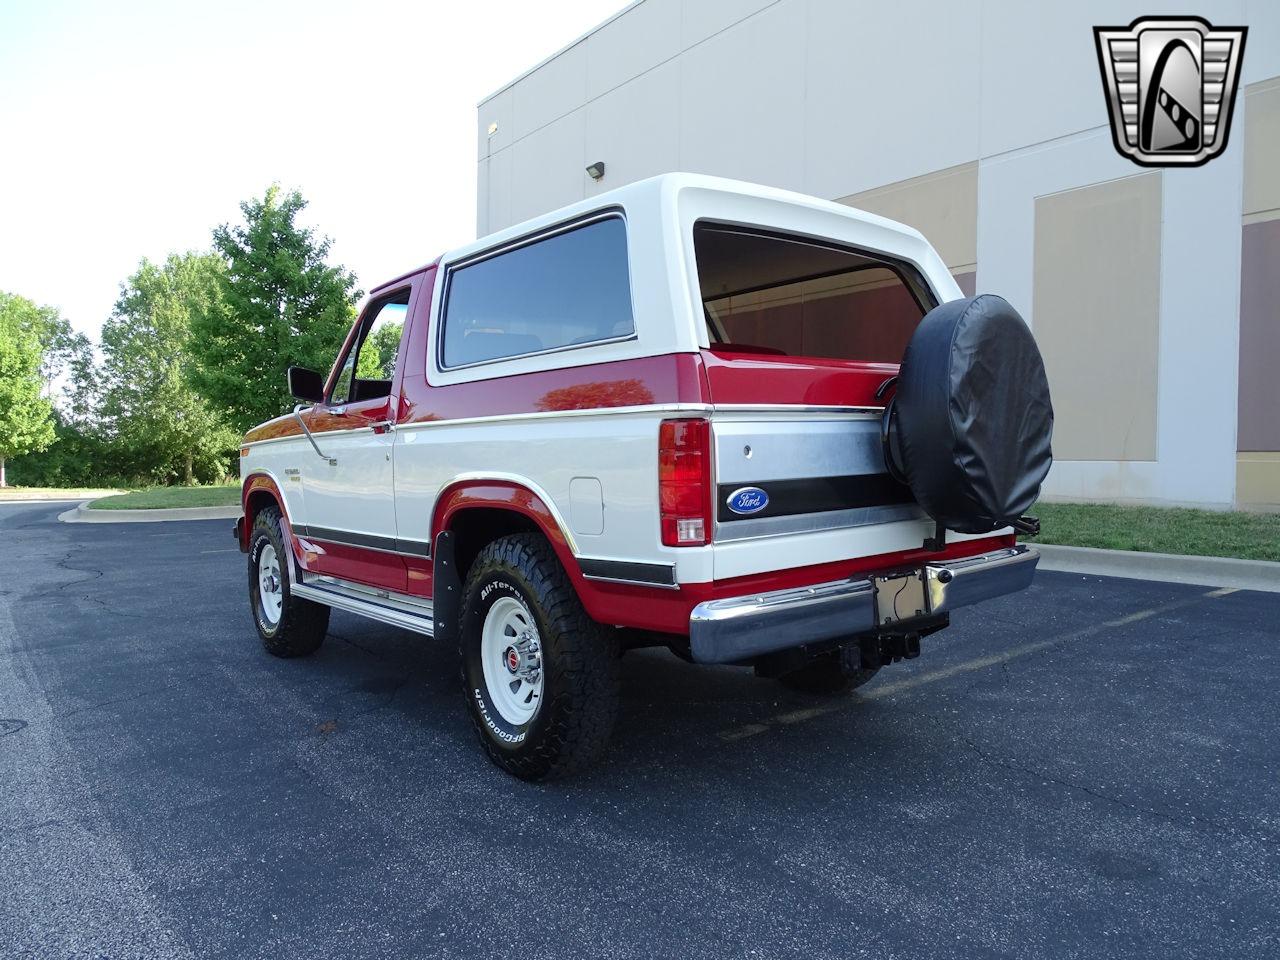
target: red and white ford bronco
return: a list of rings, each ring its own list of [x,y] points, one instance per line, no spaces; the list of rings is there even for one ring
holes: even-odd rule
[[[672,174],[623,187],[479,240],[373,290],[327,376],[297,367],[288,370],[295,411],[250,430],[242,448],[243,513],[235,532],[247,557],[251,610],[267,651],[288,658],[317,650],[333,607],[458,644],[467,706],[488,756],[517,777],[537,779],[577,769],[603,752],[617,711],[620,654],[634,647],[662,645],[694,663],[738,664],[803,689],[832,694],[866,683],[882,666],[919,654],[920,638],[945,626],[953,609],[1028,586],[1038,554],[1016,540],[1049,466],[1052,412],[1041,359],[1026,324],[999,296],[964,297],[938,255],[917,231],[882,218],[794,193],[702,176]]]

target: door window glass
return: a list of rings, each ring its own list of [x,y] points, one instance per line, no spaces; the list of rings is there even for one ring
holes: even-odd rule
[[[389,396],[407,310],[408,290],[379,305],[363,317],[361,333],[345,359],[333,390],[330,402],[335,405]]]

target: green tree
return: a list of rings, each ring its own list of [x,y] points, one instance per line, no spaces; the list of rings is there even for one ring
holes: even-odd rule
[[[43,355],[40,373],[45,382],[47,394],[52,398],[59,426],[74,424],[84,426],[93,419],[97,404],[97,381],[91,342],[84,334],[74,331],[68,322],[52,308],[41,308],[44,322],[42,336]]]
[[[198,470],[204,480],[224,476],[237,438],[190,383],[193,344],[192,317],[214,309],[221,294],[222,260],[213,254],[171,255],[162,266],[144,259],[135,273],[123,285],[112,315],[102,328],[101,416],[104,426],[130,472],[149,480],[194,482]]]
[[[285,412],[293,403],[286,386],[286,369],[294,364],[323,371],[329,368],[354,318],[354,304],[359,296],[353,275],[343,267],[326,264],[331,241],[295,223],[306,204],[298,191],[284,193],[274,184],[263,197],[240,204],[244,223],[217,227],[213,235],[214,248],[226,265],[219,277],[220,296],[192,320],[197,347],[193,383],[234,428],[241,430]]]
[[[136,482],[137,476],[125,475],[123,459],[128,453],[110,443],[95,425],[82,426],[65,420],[62,411],[55,407],[55,426],[56,440],[45,451],[17,458],[13,462],[9,472],[11,480],[18,485],[60,487],[78,486],[87,487],[103,487],[126,486]]]
[[[55,439],[52,404],[44,394],[45,381],[41,369],[50,312],[19,296],[0,292],[0,487],[6,486],[5,463],[7,459],[46,449]]]
[[[367,338],[361,350],[357,367],[356,376],[362,379],[392,379],[403,330],[403,323],[388,322],[374,330]]]

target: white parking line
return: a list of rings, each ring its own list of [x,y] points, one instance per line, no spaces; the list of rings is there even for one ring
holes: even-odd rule
[[[1235,588],[1223,588],[1200,594],[1194,597],[1135,612],[1125,616],[1008,649],[998,654],[973,659],[962,663],[873,687],[861,693],[855,700],[783,712],[766,721],[756,722],[719,733],[721,741],[731,742],[765,733],[775,725],[792,725],[851,708],[864,701],[883,699],[931,683],[995,666],[1063,644],[1086,638],[1108,629],[1120,627],[1157,615],[1195,605],[1206,599],[1216,599],[1237,592]]]

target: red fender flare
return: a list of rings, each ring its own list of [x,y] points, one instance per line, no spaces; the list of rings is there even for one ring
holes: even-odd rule
[[[582,576],[570,547],[568,537],[543,499],[528,488],[513,480],[459,480],[445,487],[437,497],[433,512],[431,527],[433,540],[436,534],[451,528],[453,517],[461,511],[471,508],[486,508],[508,510],[532,520],[548,539],[565,569],[575,581]]]
[[[242,516],[237,524],[239,545],[241,552],[248,552],[249,542],[254,516],[250,511],[249,502],[253,494],[264,491],[270,494],[281,512],[293,551],[296,562],[305,567],[304,559],[298,540],[292,533],[292,525],[282,493],[273,478],[264,473],[253,473],[242,481]]]
[[[431,529],[433,538],[440,533],[451,529],[453,518],[462,511],[474,508],[508,510],[531,520],[547,539],[589,614],[598,620],[604,613],[597,601],[595,585],[584,577],[567,535],[542,497],[516,481],[489,479],[468,479],[454,482],[445,487],[437,498],[433,512]]]

